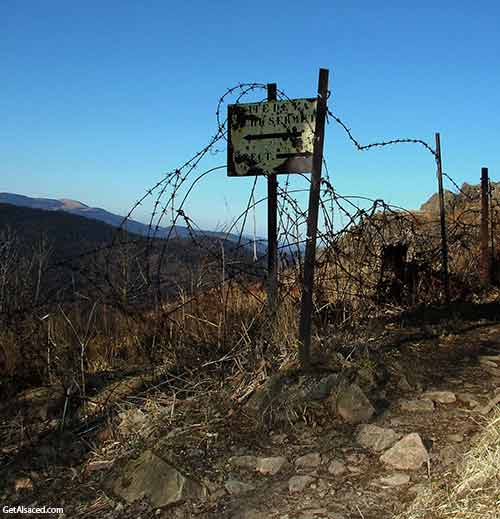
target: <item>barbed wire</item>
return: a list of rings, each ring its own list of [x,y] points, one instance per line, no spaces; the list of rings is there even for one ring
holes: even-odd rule
[[[267,197],[255,197],[261,177],[255,177],[248,199],[243,210],[222,233],[207,233],[186,210],[187,202],[203,179],[227,167],[223,165],[203,169],[202,162],[207,156],[220,153],[217,144],[227,140],[228,122],[222,108],[232,97],[237,105],[248,95],[255,95],[265,90],[267,85],[260,83],[240,83],[224,91],[218,100],[216,111],[216,130],[206,144],[182,164],[166,173],[134,203],[123,220],[111,243],[73,258],[55,263],[44,271],[65,270],[81,278],[81,285],[88,286],[80,293],[89,298],[93,295],[128,312],[136,305],[152,302],[159,307],[184,280],[180,280],[175,268],[178,251],[193,248],[204,254],[204,261],[210,261],[214,272],[226,269],[223,280],[237,283],[248,292],[248,284],[257,280],[264,283],[266,276],[266,243],[245,232],[249,214],[267,201]],[[380,271],[384,249],[394,243],[405,243],[409,246],[406,261],[438,271],[440,246],[437,219],[415,215],[413,211],[387,204],[381,199],[341,195],[334,187],[325,157],[323,163],[325,173],[321,183],[320,212],[321,223],[318,233],[318,291],[333,293],[332,300],[341,301],[347,296],[357,299],[356,305],[370,306],[381,289]],[[307,209],[301,205],[298,196],[308,191],[310,179],[306,174],[297,174],[293,183],[304,181],[306,188],[292,188],[290,175],[283,175],[283,181],[278,190],[278,225],[281,279],[288,279],[289,286],[281,285],[282,295],[291,294],[291,286],[300,286],[307,217]],[[448,231],[453,265],[458,262],[468,237],[474,233],[471,211],[466,210],[450,222]],[[436,151],[423,139],[401,138],[361,145],[348,126],[328,109],[327,113],[344,131],[351,142],[361,151],[403,143],[420,144],[437,159]],[[135,211],[151,197],[153,203],[145,236],[137,238],[126,231]],[[220,276],[214,276],[201,287],[208,290],[221,285]],[[459,192],[470,201],[475,199],[462,190],[449,174],[443,173]],[[277,90],[278,100],[292,101],[283,90]],[[175,304],[164,316],[171,316],[181,307]],[[421,292],[421,298],[435,298],[437,293]],[[124,265],[133,256],[140,264]],[[253,248],[258,246],[258,255],[254,257]],[[473,264],[473,251],[467,250]],[[263,95],[257,102],[267,102]],[[48,297],[43,304],[51,303]],[[194,300],[200,295],[194,292]]]
[[[361,145],[354,137],[349,127],[338,117],[334,114],[328,109],[327,114],[344,129],[349,139],[355,146],[359,151],[364,151],[376,147],[383,147],[391,145],[404,143],[419,144],[423,146],[426,149],[436,158],[437,154],[435,150],[426,142],[420,139],[410,138],[402,138],[394,139],[386,141],[377,142],[366,145]]]

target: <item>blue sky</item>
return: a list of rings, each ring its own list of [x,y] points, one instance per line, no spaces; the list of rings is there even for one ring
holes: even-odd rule
[[[433,143],[436,130],[442,135],[444,169],[459,182],[478,182],[481,166],[489,166],[492,179],[500,179],[500,88],[500,4],[495,1],[411,3],[394,2],[276,1],[231,2],[163,1],[134,2],[122,0],[73,2],[3,0],[0,4],[0,191],[55,198],[70,197],[123,215],[148,187],[200,149],[216,129],[215,112],[217,101],[226,88],[240,82],[275,82],[291,97],[315,96],[319,66],[330,69],[331,110],[347,122],[362,143],[400,137],[416,137]],[[435,168],[432,156],[420,147],[407,145],[361,153],[355,150],[338,127],[328,125],[325,150],[332,179],[340,193],[381,198],[400,206],[417,207],[435,191]],[[188,212],[201,227],[220,226],[238,214],[244,206],[251,180],[227,178],[220,170],[204,180],[189,201]],[[203,162],[206,168],[226,163],[224,152]],[[133,216],[145,220],[150,207],[146,204]],[[259,234],[265,231],[263,211],[257,215]]]

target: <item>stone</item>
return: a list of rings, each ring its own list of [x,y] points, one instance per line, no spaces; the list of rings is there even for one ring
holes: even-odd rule
[[[448,435],[448,439],[456,443],[460,443],[464,441],[464,435],[460,433],[455,433],[457,434],[452,434]]]
[[[406,392],[407,392],[412,390],[412,386],[409,383],[406,376],[402,374],[398,381],[397,386],[401,391]]]
[[[280,470],[288,464],[287,458],[283,457],[270,457],[266,458],[257,458],[256,471],[264,475],[273,475],[277,474]]]
[[[120,422],[118,428],[119,433],[123,436],[129,436],[135,434],[139,434],[144,427],[146,426],[147,422],[147,417],[140,409],[136,408],[132,408],[119,414]]]
[[[232,495],[239,495],[247,493],[255,490],[255,486],[251,484],[245,483],[234,479],[230,479],[225,482],[224,486],[227,492]]]
[[[428,399],[419,399],[417,400],[402,400],[400,403],[400,410],[407,412],[433,412],[435,408],[433,401]]]
[[[412,495],[417,496],[423,493],[426,489],[426,485],[423,483],[416,483],[408,488],[408,493]]]
[[[470,408],[474,408],[480,405],[474,394],[468,393],[459,393],[458,395],[457,393],[457,398],[462,402],[467,404]]]
[[[20,479],[16,479],[14,487],[16,493],[25,492],[32,492],[33,490],[33,482],[31,478],[18,478]]]
[[[272,434],[270,439],[273,444],[281,445],[285,443],[286,442],[288,438],[287,434],[283,434]]]
[[[343,475],[346,471],[347,470],[345,464],[338,460],[332,460],[328,467],[328,472],[333,475],[335,476],[339,476]]]
[[[233,467],[250,470],[256,470],[257,464],[257,457],[255,456],[243,455],[245,456],[236,456],[229,458],[229,462]]]
[[[17,397],[17,404],[23,413],[23,419],[27,422],[36,421],[40,420],[45,421],[53,417],[57,417],[61,416],[66,396],[62,388],[55,387],[40,387],[26,390]]]
[[[176,468],[155,455],[150,449],[140,455],[137,459],[129,461],[123,469],[120,475],[115,481],[112,488],[114,493],[129,503],[146,498],[154,507],[158,508],[189,500],[199,500],[207,497],[207,489],[197,482],[185,476]]]
[[[429,455],[418,433],[412,433],[405,436],[400,440],[380,457],[380,461],[385,464],[393,467],[399,470],[416,470],[429,460]]]
[[[336,399],[336,413],[340,416],[347,422],[353,424],[363,423],[369,421],[375,412],[374,408],[362,390],[355,384],[353,384],[340,391],[338,396]]]
[[[359,444],[365,448],[378,452],[386,449],[392,446],[400,437],[393,429],[385,428],[370,424],[364,424],[359,427],[356,438]]]
[[[266,519],[268,516],[264,513],[257,509],[244,509],[239,511],[236,515],[232,516],[233,518],[234,519]]]
[[[339,378],[338,374],[331,374],[321,379],[319,382],[314,384],[305,392],[304,397],[307,400],[323,400],[329,397],[339,384]]]
[[[428,391],[423,394],[422,397],[431,401],[445,404],[452,403],[456,402],[456,396],[454,392],[448,391]]]
[[[295,460],[295,465],[296,469],[304,469],[317,468],[321,463],[321,457],[320,453],[311,453],[300,457]]]
[[[455,447],[449,445],[440,450],[439,454],[439,458],[443,466],[448,466],[453,464],[459,459],[459,454]]]
[[[88,473],[96,472],[99,471],[106,470],[110,468],[114,465],[114,460],[97,460],[99,461],[95,461],[88,463],[89,464],[85,467],[85,471]]]
[[[264,384],[255,391],[246,404],[246,408],[250,415],[256,417],[261,417],[265,413],[275,400],[281,396],[284,386],[286,385],[287,379],[283,374],[275,374],[268,379]]]
[[[393,487],[405,485],[409,484],[410,478],[407,474],[401,473],[396,473],[389,476],[381,477],[379,480],[380,484],[384,486]]]
[[[291,477],[288,483],[290,493],[294,493],[301,492],[315,481],[314,477],[307,475],[297,475]]]

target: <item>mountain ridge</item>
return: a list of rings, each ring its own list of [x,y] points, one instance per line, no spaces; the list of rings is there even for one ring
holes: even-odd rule
[[[6,192],[0,192],[0,203],[50,211],[62,211],[89,219],[100,221],[117,228],[122,228],[128,232],[142,236],[151,236],[152,232],[149,225],[129,218],[125,221],[125,217],[110,212],[104,209],[90,206],[77,200],[66,198],[58,199],[34,197]],[[239,236],[235,234],[228,234],[224,232],[203,230],[190,231],[187,227],[176,225],[175,226],[161,227],[154,233],[154,237],[159,238],[173,237],[178,238],[190,238],[192,233],[209,237],[227,239],[231,241],[239,241]],[[266,241],[259,238],[257,244],[259,254],[264,253],[267,249]],[[253,245],[253,239],[243,236],[246,245]]]

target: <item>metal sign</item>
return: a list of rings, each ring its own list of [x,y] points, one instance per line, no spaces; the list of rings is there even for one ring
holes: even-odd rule
[[[228,176],[247,176],[311,172],[314,146],[314,135],[316,120],[317,98],[309,98],[284,101],[270,101],[258,103],[228,105]]]

